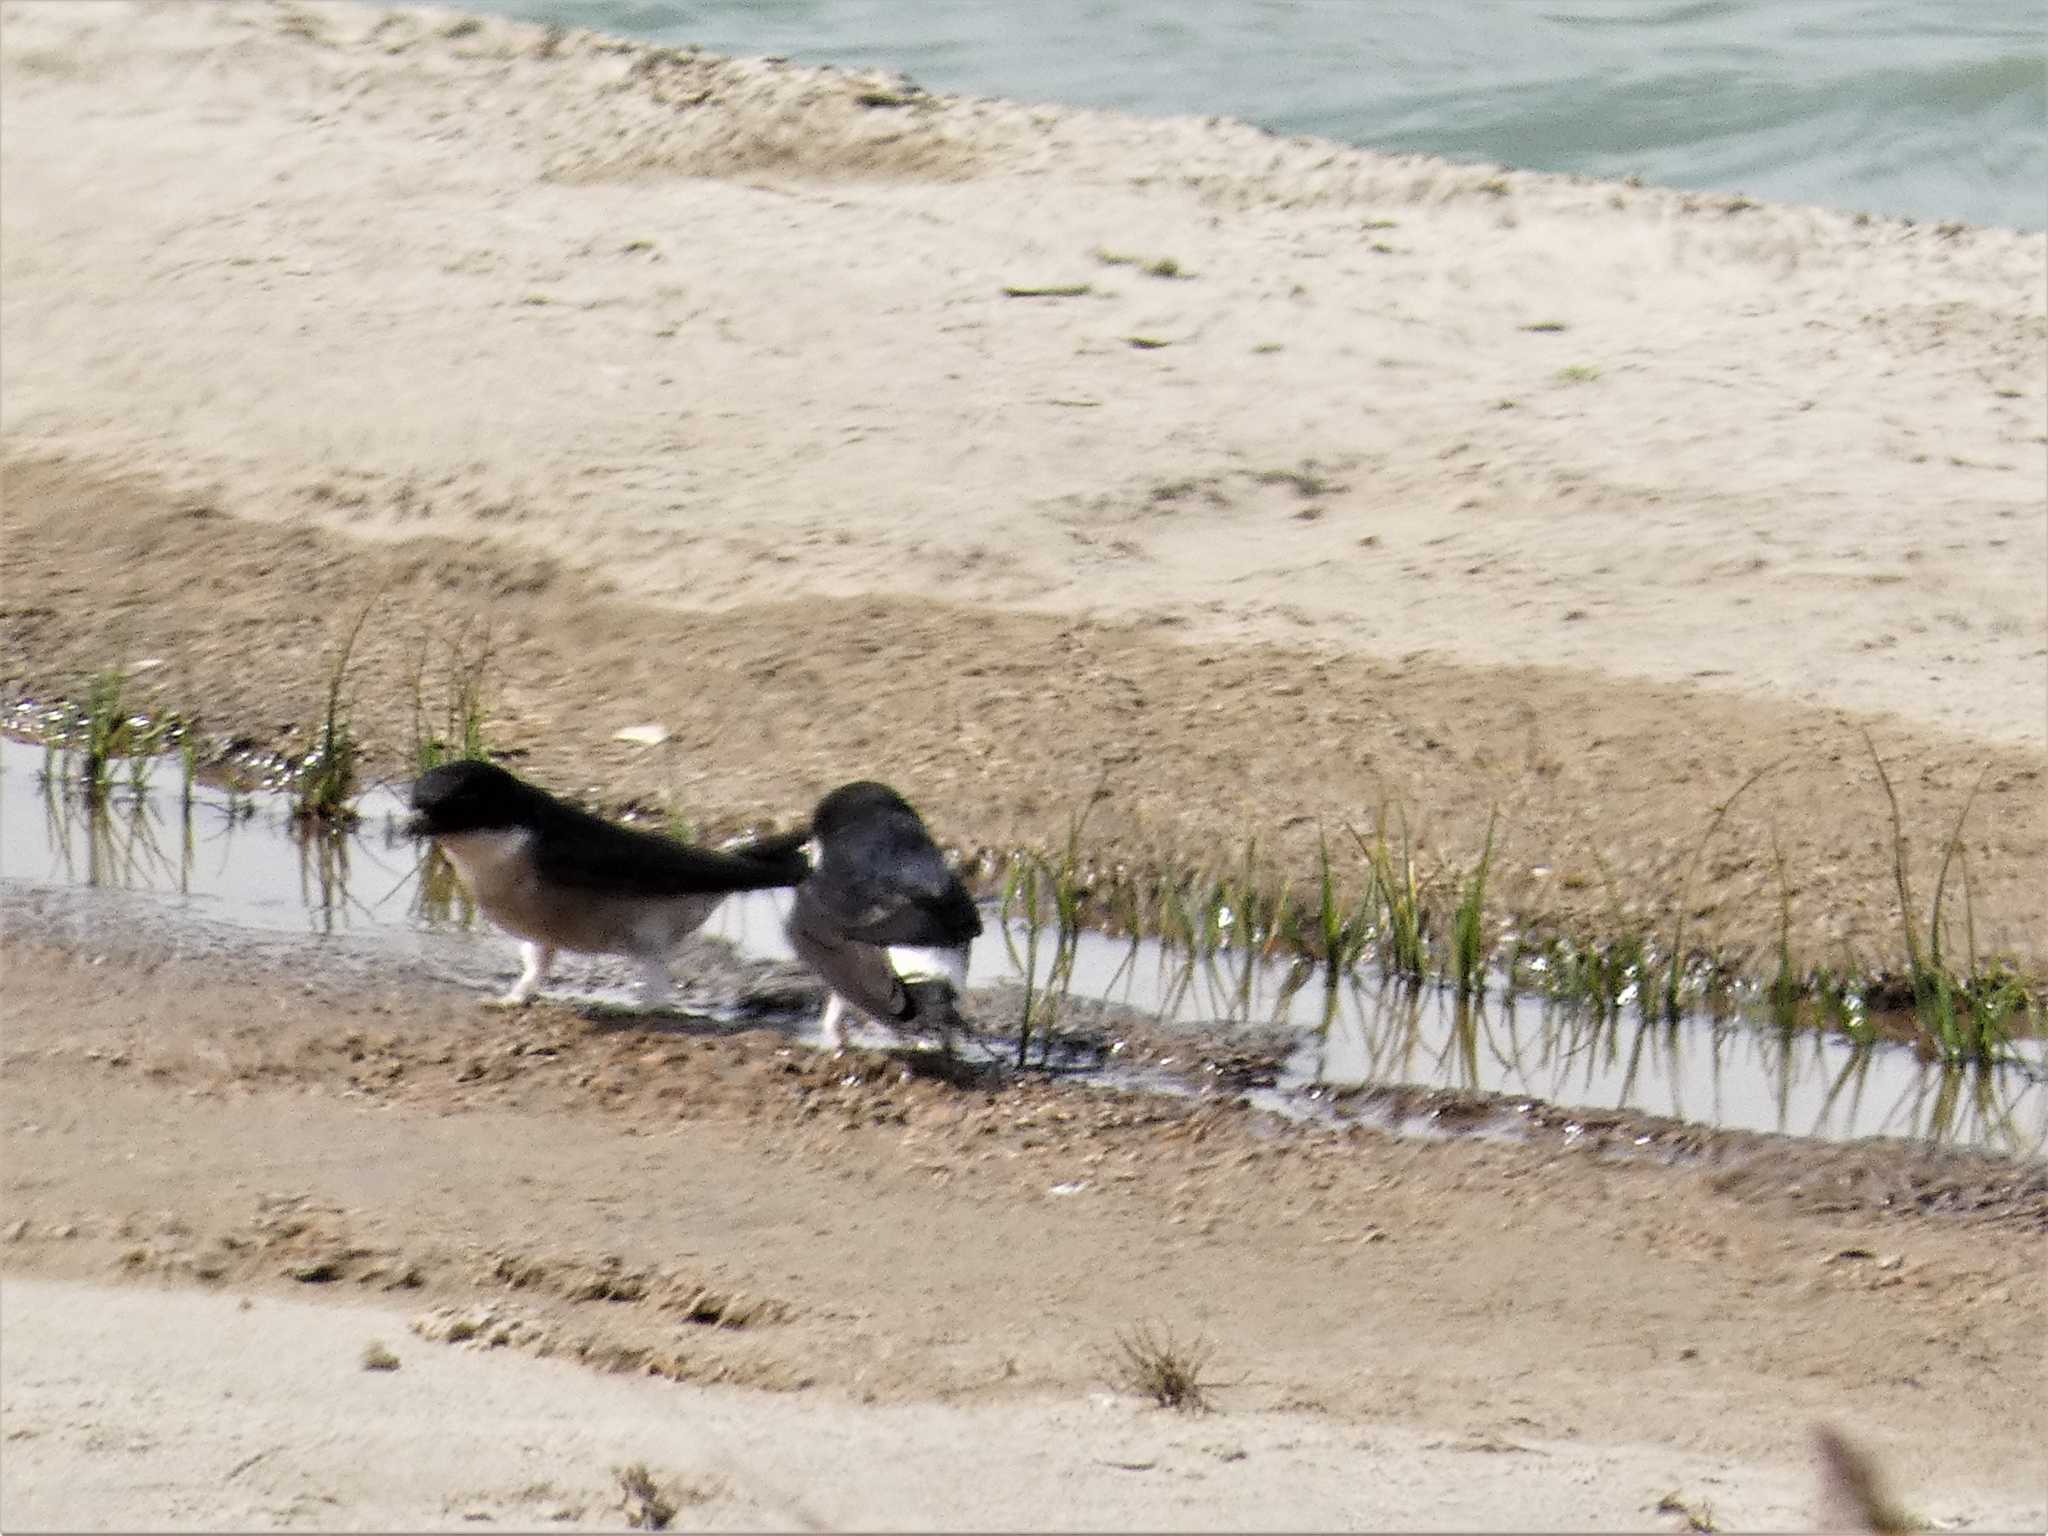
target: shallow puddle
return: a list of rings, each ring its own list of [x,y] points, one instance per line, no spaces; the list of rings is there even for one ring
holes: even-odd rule
[[[1079,938],[1068,997],[1125,1006],[1213,1042],[1221,1028],[1255,1026],[1258,1038],[1279,1040],[1268,1070],[1247,1076],[1258,1102],[1295,1113],[1359,1112],[1406,1131],[1431,1130],[1436,1116],[1342,1090],[1410,1087],[1499,1096],[1496,1115],[1460,1115],[1462,1128],[1513,1127],[1518,1102],[1667,1117],[1703,1125],[1837,1140],[1886,1135],[2037,1156],[2048,1143],[2048,1049],[2032,1040],[2022,1061],[1992,1070],[1945,1069],[1898,1045],[1862,1044],[1814,1028],[1784,1032],[1749,1021],[1690,1016],[1670,1024],[1498,993],[1467,1003],[1443,987],[1398,985],[1365,971],[1332,990],[1285,964],[1224,955],[1200,964],[1149,942],[1136,944],[1088,932]],[[459,946],[475,972],[508,978],[516,967],[512,943],[422,878],[420,849],[396,830],[404,808],[398,793],[374,789],[360,800],[361,821],[345,834],[305,835],[278,794],[237,795],[203,783],[186,788],[176,759],[153,760],[133,783],[125,766],[101,813],[48,784],[42,746],[0,737],[0,879],[20,888],[93,887],[143,894],[190,920],[219,928],[376,941],[413,954],[426,934]],[[728,899],[704,928],[753,960],[792,960],[781,930],[789,893],[772,891]],[[975,986],[1022,982],[1027,935],[991,920],[971,959]],[[1044,935],[1034,967],[1042,984],[1053,960]],[[594,985],[595,999],[624,1002],[631,991]],[[1108,1068],[1105,1080],[1139,1080]]]

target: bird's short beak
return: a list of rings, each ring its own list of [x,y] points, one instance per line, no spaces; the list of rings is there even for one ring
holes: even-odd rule
[[[431,836],[432,830],[424,813],[415,812],[406,819],[401,828],[407,837],[420,838]]]

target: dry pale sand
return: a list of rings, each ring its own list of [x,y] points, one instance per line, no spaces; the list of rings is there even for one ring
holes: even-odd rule
[[[853,1410],[827,1399],[617,1377],[481,1346],[455,1350],[417,1340],[403,1311],[13,1278],[0,1291],[10,1328],[5,1403],[7,1450],[0,1482],[10,1529],[249,1529],[298,1526],[351,1530],[619,1528],[627,1512],[614,1469],[641,1462],[678,1507],[679,1530],[1473,1530],[1572,1531],[1653,1528],[1664,1492],[1714,1510],[1724,1529],[1802,1529],[1814,1505],[1813,1479],[1796,1465],[1748,1464],[1651,1445],[1449,1437],[1395,1428],[1360,1428],[1298,1411],[1188,1417],[1111,1394],[987,1405],[907,1404]],[[1971,1509],[1981,1529],[2029,1518],[2024,1505]],[[397,1371],[365,1371],[363,1354],[376,1341],[400,1358]]]
[[[1497,920],[1583,932],[1670,925],[1767,969],[1783,927],[1802,966],[1894,964],[1899,931],[1888,823],[1862,730],[1889,754],[1923,902],[1957,809],[1983,776],[1964,846],[1981,939],[2048,975],[2048,547],[2043,236],[1897,222],[1359,152],[1246,128],[929,97],[894,82],[651,49],[577,33],[341,5],[0,6],[0,692],[75,694],[98,668],[146,659],[145,695],[253,743],[303,747],[326,655],[367,600],[355,719],[380,772],[405,762],[418,648],[469,625],[494,632],[491,737],[549,784],[683,805],[708,822],[792,816],[846,777],[892,778],[965,845],[1052,841],[1098,783],[1104,858],[1210,859],[1249,832],[1298,875],[1321,826],[1405,806],[1429,859],[1469,868],[1498,805]],[[1287,1525],[1644,1528],[1667,1485],[1750,1527],[1799,1517],[1806,1426],[1837,1414],[1868,1434],[1934,1517],[2038,1524],[2038,1194],[1876,1154],[1686,1168],[1369,1137],[1273,1150],[1267,1128],[1035,1088],[982,1098],[794,1061],[780,1042],[620,1039],[548,1011],[502,1027],[416,985],[365,1001],[105,950],[8,950],[5,1523],[395,1524],[607,1518],[609,1464],[638,1456],[709,1493],[682,1523]],[[435,1302],[502,1293],[492,1251],[526,1274],[705,1260],[795,1308],[775,1329],[680,1329],[701,1379],[824,1380],[795,1398],[619,1380],[400,1340],[400,1374],[362,1374],[353,1355],[392,1315],[287,1306],[268,1293],[317,1239],[365,1272],[378,1243],[425,1255]],[[1212,1422],[1094,1407],[1091,1351],[1152,1309],[1215,1327],[1253,1384]],[[188,1277],[211,1263],[258,1302],[81,1287],[118,1268]],[[659,1306],[557,1298],[568,1330],[601,1312],[636,1347],[679,1330]],[[1770,767],[1692,877],[1701,828],[1733,788]],[[1101,1199],[1044,1200],[1083,1146]],[[647,719],[675,733],[663,755],[612,740]]]
[[[2039,748],[2048,729],[2048,559],[2043,516],[2043,236],[1875,223],[1824,212],[1368,154],[1201,120],[1143,121],[974,100],[863,106],[885,82],[640,49],[595,37],[350,6],[19,6],[5,11],[4,394],[10,450],[161,471],[235,513],[384,537],[481,537],[560,555],[635,594],[694,608],[867,592],[1174,622],[1194,637],[1282,638],[1384,656],[1553,665],[1780,694]],[[1178,278],[1102,262],[1102,252],[1178,263]],[[1003,287],[1072,285],[1083,297],[1006,298]]]

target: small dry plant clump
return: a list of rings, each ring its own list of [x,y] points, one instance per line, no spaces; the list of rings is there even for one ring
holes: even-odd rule
[[[380,1340],[373,1340],[365,1346],[361,1359],[362,1368],[368,1371],[389,1372],[398,1370],[401,1365],[400,1358]]]
[[[1177,1340],[1170,1331],[1141,1325],[1119,1336],[1110,1358],[1110,1381],[1118,1388],[1149,1399],[1158,1406],[1192,1414],[1210,1411],[1209,1390],[1212,1385],[1202,1374],[1213,1356],[1213,1350],[1200,1335],[1185,1341]]]
[[[644,1462],[635,1462],[614,1468],[614,1475],[622,1494],[627,1525],[632,1529],[666,1530],[682,1507],[707,1502],[718,1490],[717,1482],[676,1484],[659,1482]]]
[[[1682,1530],[1701,1536],[1710,1536],[1718,1530],[1712,1506],[1703,1500],[1689,1501],[1675,1490],[1663,1495],[1655,1506],[1655,1513],[1676,1516],[1683,1522]]]

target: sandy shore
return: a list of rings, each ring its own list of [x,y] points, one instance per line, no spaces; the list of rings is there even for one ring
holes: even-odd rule
[[[371,602],[351,685],[371,770],[404,771],[423,656],[435,702],[451,638],[490,636],[490,738],[539,779],[728,826],[794,817],[845,778],[890,778],[967,848],[1054,842],[1098,786],[1090,844],[1106,862],[1222,863],[1253,833],[1280,874],[1307,872],[1319,830],[1399,811],[1432,871],[1469,869],[1498,807],[1491,920],[1523,932],[1686,931],[1739,966],[1895,967],[1902,942],[1888,816],[1865,732],[1897,784],[1921,916],[1959,811],[1977,943],[2048,976],[2048,525],[2044,515],[2044,240],[1357,152],[1234,126],[930,97],[894,81],[719,59],[443,14],[321,5],[0,6],[0,695],[77,694],[109,664],[222,737],[302,751],[340,633]],[[714,1038],[600,1028],[560,1007],[488,1022],[448,989],[191,953],[130,913],[28,935],[7,912],[5,1518],[33,1523],[392,1525],[616,1521],[609,1467],[636,1457],[703,1494],[681,1523],[1646,1528],[1667,1491],[1753,1529],[1801,1519],[1810,1424],[1837,1417],[1876,1448],[1918,1510],[1982,1529],[2038,1521],[2039,1192],[2018,1176],[1878,1149],[1721,1150],[1680,1167],[1537,1146],[1282,1137],[1245,1115],[1031,1085],[987,1096],[811,1060],[768,1031]],[[1210,1331],[1236,1388],[1210,1420],[1101,1407],[1100,1350],[1146,1316]],[[639,1352],[684,1380],[646,1383],[399,1336],[419,1313],[516,1293],[543,1341]],[[587,1288],[621,1269],[773,1300],[772,1323],[712,1328]],[[111,1275],[224,1287],[229,1297],[103,1286]],[[368,1336],[399,1347],[396,1376],[357,1368]],[[1762,769],[1699,863],[1708,818]],[[650,720],[672,732],[659,752],[613,739]],[[302,1306],[322,1286],[386,1310]],[[381,1290],[416,1263],[417,1308]]]
[[[2039,748],[2044,743],[2043,236],[1855,221],[1832,213],[1373,155],[1238,127],[915,97],[864,107],[885,82],[651,51],[579,35],[548,49],[539,29],[317,5],[8,10],[4,392],[11,450],[162,471],[234,513],[383,537],[478,537],[563,557],[633,595],[694,608],[872,593],[1171,623],[1196,639],[1281,638],[1386,656],[1557,666],[1782,695]],[[1088,285],[1080,297],[1008,298],[1006,287]],[[1103,254],[1176,263],[1169,278]]]

